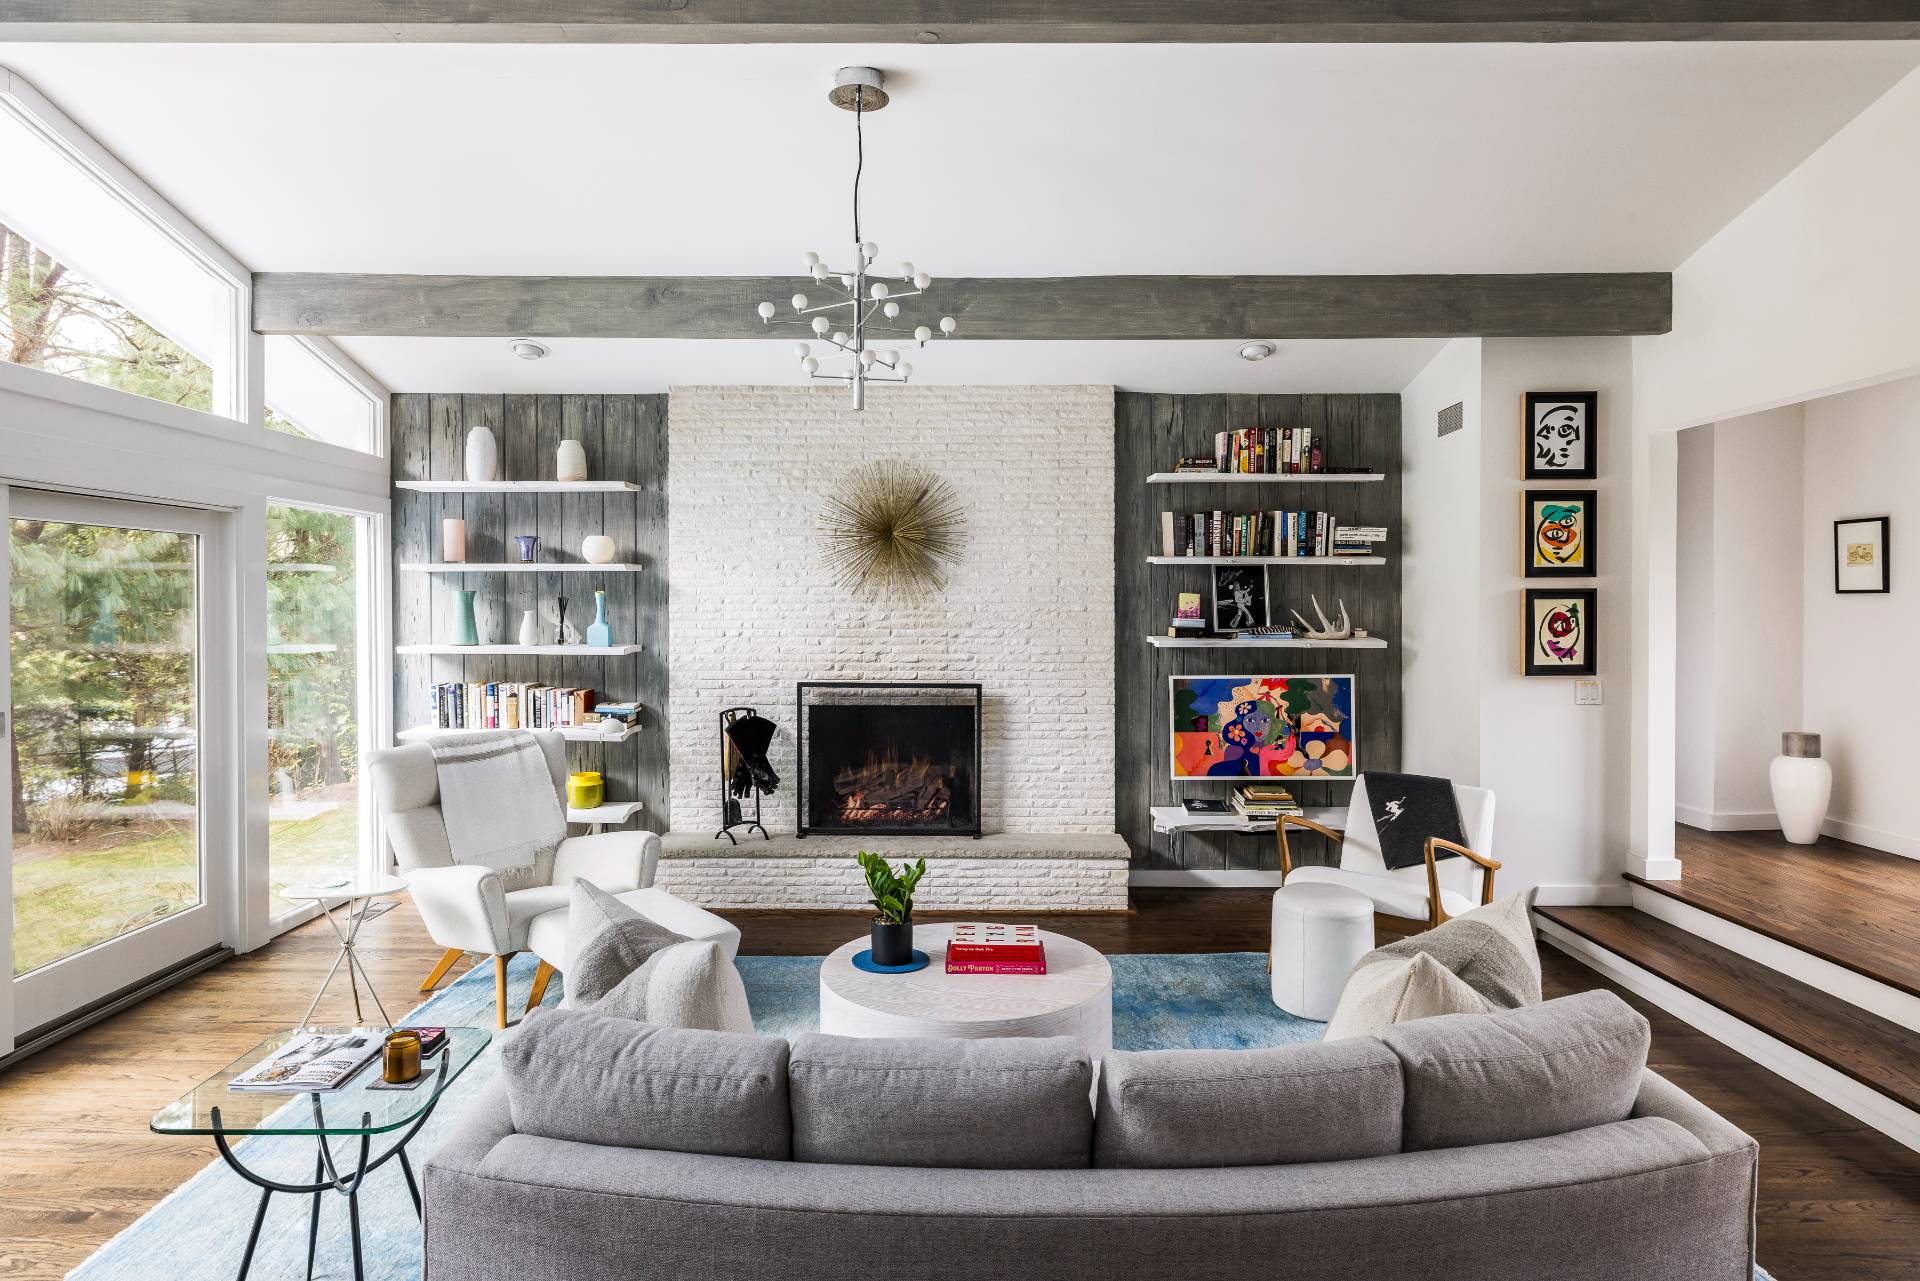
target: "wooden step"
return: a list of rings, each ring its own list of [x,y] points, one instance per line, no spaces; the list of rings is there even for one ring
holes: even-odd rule
[[[1654,974],[1698,998],[1908,1108],[1920,1111],[1920,1033],[1874,1016],[1834,996],[1633,908],[1535,907],[1535,914]]]
[[[1920,998],[1920,902],[1920,861],[1825,838],[1812,847],[1787,844],[1777,832],[1701,833],[1682,827],[1676,842],[1684,873],[1679,880],[1647,880],[1628,873],[1630,882]]]

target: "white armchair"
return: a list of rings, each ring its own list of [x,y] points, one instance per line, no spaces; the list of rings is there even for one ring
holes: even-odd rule
[[[386,831],[414,902],[432,939],[447,950],[419,989],[430,992],[465,953],[481,953],[495,957],[497,1024],[506,1026],[507,962],[512,955],[527,948],[531,924],[544,913],[567,908],[572,881],[582,878],[614,895],[651,887],[661,850],[658,835],[646,831],[618,831],[564,839],[557,852],[549,880],[542,884],[523,873],[504,874],[486,867],[454,864],[439,803],[438,773],[430,745],[413,744],[371,753],[368,766]],[[557,791],[563,800],[567,765],[564,740],[557,734],[537,734]]]
[[[1386,867],[1363,776],[1353,785],[1344,833],[1302,817],[1285,815],[1276,826],[1283,883],[1316,882],[1341,885],[1366,894],[1379,914],[1426,921],[1430,928],[1493,900],[1493,878],[1501,864],[1488,857],[1493,838],[1494,794],[1488,789],[1452,784],[1467,845],[1432,836],[1425,842],[1423,863],[1399,869]],[[1294,865],[1288,839],[1289,829],[1304,829],[1330,839],[1338,848],[1338,866]],[[1442,857],[1443,850],[1459,857]]]

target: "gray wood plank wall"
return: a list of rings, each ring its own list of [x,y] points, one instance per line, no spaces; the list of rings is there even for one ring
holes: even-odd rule
[[[1278,870],[1278,853],[1272,835],[1192,833],[1178,840],[1152,831],[1149,806],[1176,804],[1186,796],[1230,796],[1231,782],[1170,780],[1168,677],[1177,674],[1352,674],[1356,679],[1358,751],[1362,769],[1395,770],[1401,765],[1402,723],[1399,574],[1391,562],[1398,555],[1400,515],[1400,404],[1398,395],[1185,395],[1118,392],[1116,396],[1116,822],[1138,869]],[[1211,608],[1211,570],[1203,566],[1151,566],[1144,559],[1159,552],[1161,511],[1326,510],[1345,523],[1387,526],[1386,566],[1339,568],[1273,566],[1267,572],[1273,621],[1282,624],[1290,607],[1311,618],[1310,593],[1337,619],[1337,601],[1346,601],[1353,624],[1389,641],[1387,650],[1279,649],[1261,651],[1153,648],[1144,638],[1166,632],[1179,591],[1197,591]],[[1253,427],[1310,427],[1329,444],[1328,465],[1382,471],[1388,479],[1370,484],[1146,485],[1148,474],[1170,470],[1182,455],[1212,452],[1215,431]],[[1346,804],[1350,783],[1288,785],[1306,806]],[[1329,859],[1317,840],[1293,845],[1309,862]]]
[[[635,481],[638,493],[432,494],[396,489],[393,496],[394,624],[396,644],[426,643],[450,636],[453,589],[475,588],[475,613],[482,642],[514,643],[523,610],[537,610],[543,643],[553,638],[558,596],[568,597],[568,620],[583,632],[593,617],[593,590],[608,589],[608,618],[617,641],[636,641],[646,648],[635,656],[395,656],[394,722],[397,729],[429,721],[431,685],[441,682],[497,680],[592,686],[606,698],[641,702],[643,733],[624,744],[571,744],[572,767],[602,771],[610,799],[643,801],[639,827],[668,831],[666,553],[666,397],[662,395],[475,395],[401,394],[392,399],[392,459],[394,480],[462,480],[465,435],[470,426],[487,425],[500,441],[502,480],[553,480],[558,443],[569,438],[583,442],[592,479]],[[457,516],[467,521],[467,560],[475,562],[516,561],[515,535],[538,535],[538,561],[579,563],[581,542],[587,534],[606,533],[617,542],[616,561],[642,564],[640,574],[470,574],[462,577],[400,572],[398,564],[440,560],[440,520]]]

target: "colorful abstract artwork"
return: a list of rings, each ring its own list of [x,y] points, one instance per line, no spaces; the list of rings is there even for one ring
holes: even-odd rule
[[[1593,490],[1529,491],[1525,492],[1526,550],[1525,574],[1529,577],[1587,577],[1598,573],[1593,535],[1596,524],[1597,493]]]
[[[1594,589],[1566,590],[1532,589],[1524,592],[1525,675],[1591,676],[1596,674],[1595,641],[1596,629],[1595,606],[1597,594]]]
[[[1257,777],[1348,779],[1357,777],[1354,677],[1349,675],[1215,676],[1178,675],[1170,677],[1171,767],[1173,779]]]

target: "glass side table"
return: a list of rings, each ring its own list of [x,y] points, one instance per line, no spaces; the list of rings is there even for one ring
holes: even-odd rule
[[[382,1078],[377,1058],[342,1089],[321,1093],[290,1093],[230,1090],[227,1084],[303,1032],[345,1033],[370,1029],[298,1029],[276,1034],[154,1115],[149,1126],[155,1133],[212,1137],[227,1166],[262,1191],[237,1275],[244,1281],[248,1274],[272,1194],[311,1195],[307,1276],[312,1278],[322,1197],[330,1191],[347,1197],[354,1278],[363,1278],[358,1192],[367,1174],[397,1157],[418,1215],[421,1209],[420,1190],[405,1148],[428,1119],[446,1088],[491,1044],[491,1030],[449,1026],[444,1047],[423,1061],[419,1081],[410,1089],[369,1089]],[[257,1136],[312,1137],[318,1146],[312,1183],[287,1183],[263,1177],[244,1165],[229,1143],[232,1138]],[[375,1137],[398,1133],[396,1138],[377,1155],[373,1150]],[[344,1137],[346,1161],[336,1154],[330,1140]]]

